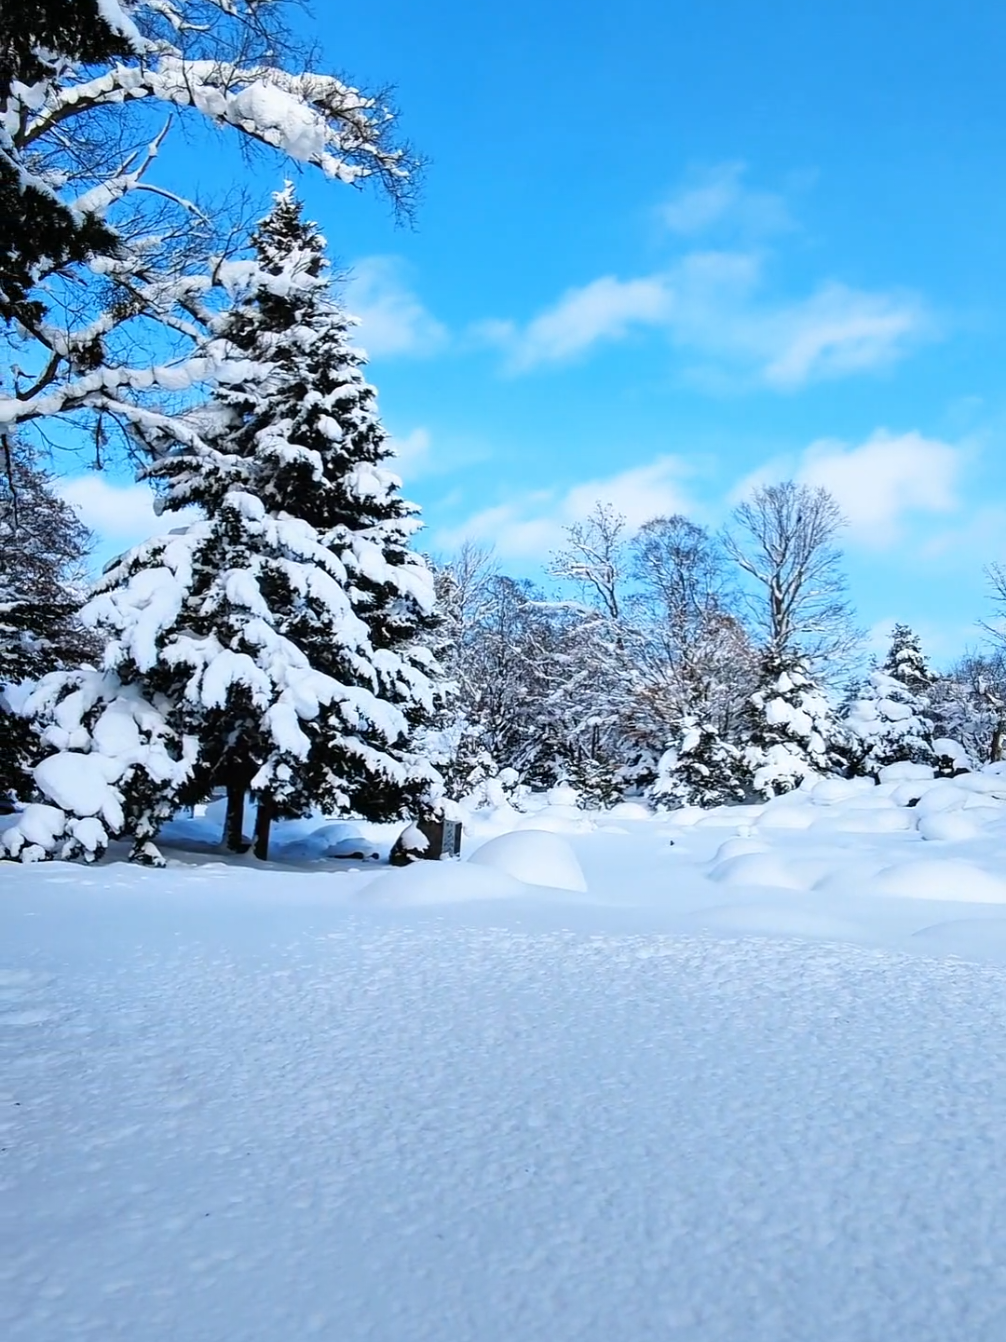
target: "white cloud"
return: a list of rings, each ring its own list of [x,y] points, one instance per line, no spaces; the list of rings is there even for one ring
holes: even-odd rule
[[[865,291],[827,282],[805,298],[790,300],[765,298],[765,261],[758,253],[731,251],[690,252],[671,268],[646,277],[624,280],[609,275],[569,291],[522,328],[512,323],[486,323],[481,334],[506,349],[508,370],[519,373],[544,364],[565,362],[606,342],[618,341],[643,328],[661,328],[676,348],[703,361],[690,374],[707,382],[746,381],[788,391],[810,382],[881,368],[903,358],[912,344],[932,332],[932,323],[923,303],[914,295]]]
[[[659,276],[636,280],[622,281],[613,276],[604,276],[582,287],[568,290],[554,306],[541,314],[520,331],[511,324],[501,323],[495,326],[495,338],[510,348],[510,366],[513,371],[522,371],[541,363],[560,361],[576,355],[601,341],[623,339],[635,325],[660,325],[667,321],[670,296],[664,278]]]
[[[896,436],[881,430],[855,448],[828,439],[814,443],[805,451],[796,477],[805,483],[823,486],[833,494],[849,522],[851,537],[860,543],[880,548],[897,541],[902,521],[911,513],[948,514],[959,508],[958,485],[965,458],[962,448],[912,432]]]
[[[905,354],[908,342],[924,333],[930,324],[920,301],[912,296],[859,291],[831,282],[802,302],[779,310],[773,318],[774,331],[765,329],[764,354],[768,360],[763,369],[765,383],[781,389],[794,388],[809,380],[829,378],[880,368],[895,362]]]
[[[666,456],[646,465],[631,468],[614,476],[578,483],[565,491],[549,490],[529,492],[502,504],[480,511],[459,526],[441,531],[435,538],[438,549],[453,550],[466,538],[492,544],[502,558],[542,558],[563,542],[563,528],[586,517],[598,501],[612,505],[633,528],[656,516],[696,511],[685,495],[680,482],[687,469],[679,459]]]
[[[394,454],[396,473],[406,474],[412,478],[422,474],[429,469],[430,463],[431,435],[425,427],[418,427],[405,436],[392,436],[389,444]]]
[[[749,189],[744,185],[745,165],[739,162],[730,162],[693,172],[686,183],[660,207],[659,214],[667,228],[680,235],[697,235],[718,226],[726,226],[744,233],[762,235],[790,230],[795,226],[783,196],[776,193]]]
[[[193,508],[158,516],[154,510],[154,494],[146,483],[116,483],[103,473],[93,472],[87,474],[60,480],[55,488],[59,496],[76,509],[83,522],[97,536],[99,556],[121,551],[150,537],[165,534],[175,528],[184,525],[198,514]]]
[[[914,431],[896,435],[880,428],[858,446],[827,438],[813,442],[797,457],[776,457],[747,474],[731,491],[727,502],[735,505],[758,487],[789,478],[814,486],[823,486],[834,496],[848,522],[848,539],[855,544],[875,549],[887,548],[901,539],[904,522],[912,515],[947,515],[960,510],[959,483],[969,453],[965,447],[930,438]]]
[[[345,299],[347,307],[360,319],[360,342],[371,356],[405,355],[422,357],[436,353],[448,342],[447,328],[432,316],[407,283],[404,263],[394,256],[371,256],[355,262],[346,285]]]

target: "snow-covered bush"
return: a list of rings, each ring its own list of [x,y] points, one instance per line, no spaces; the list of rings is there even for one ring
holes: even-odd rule
[[[623,794],[623,784],[616,764],[610,760],[583,752],[574,752],[563,768],[565,779],[576,791],[579,806],[584,809],[606,809],[621,801]]]
[[[10,435],[0,440],[0,800],[9,793],[28,801],[32,787],[30,768],[39,749],[29,722],[17,709],[24,696],[23,687],[47,672],[94,654],[98,649],[75,616],[79,606],[82,562],[92,539],[74,509],[57,495],[53,482],[26,441]]]
[[[160,823],[174,811],[172,801],[189,777],[195,760],[196,742],[180,738],[165,721],[169,704],[145,699],[139,684],[123,684],[114,668],[103,672],[84,668],[74,672],[54,672],[43,678],[26,700],[22,713],[37,724],[45,755],[32,771],[35,789],[47,802],[31,804],[21,813],[16,824],[0,834],[0,855],[30,861],[50,857],[95,859],[104,851],[110,838],[129,833],[134,840],[138,860],[160,861],[150,842]]]
[[[657,778],[649,792],[653,802],[659,809],[672,809],[685,806],[709,807],[740,802],[745,799],[745,791],[742,753],[736,745],[722,739],[714,725],[689,716],[682,721],[678,740],[662,755],[657,768]]]

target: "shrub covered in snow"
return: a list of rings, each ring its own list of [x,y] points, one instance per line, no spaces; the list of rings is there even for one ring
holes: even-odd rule
[[[24,713],[37,723],[43,747],[50,751],[33,770],[35,787],[47,803],[29,805],[15,824],[0,834],[0,855],[28,861],[48,857],[93,859],[103,852],[110,838],[126,833],[134,835],[137,857],[157,862],[157,854],[147,846],[159,825],[174,809],[172,800],[191,774],[197,742],[180,738],[166,722],[168,703],[145,698],[138,684],[124,684],[115,671],[84,670],[46,675],[25,702]]]

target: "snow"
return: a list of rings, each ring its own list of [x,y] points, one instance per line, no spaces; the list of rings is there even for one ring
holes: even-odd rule
[[[488,841],[472,854],[471,861],[494,870],[500,871],[529,884],[581,892],[586,892],[587,886],[581,866],[571,845],[558,834],[540,830],[528,830],[501,835]]]
[[[116,765],[114,761],[97,754],[82,755],[64,752],[46,758],[36,767],[35,774],[37,784],[56,806],[85,818],[97,815],[105,807],[109,781],[114,781]]]
[[[221,803],[170,823],[159,838],[167,870],[128,867],[121,844],[100,864],[0,865],[0,1327],[7,1342],[63,1342],[67,1338],[266,1342],[314,1336],[440,1342],[685,1339],[689,1342],[998,1342],[1006,1280],[1006,1235],[1001,1172],[1006,1160],[1006,878],[1000,872],[1006,821],[1001,771],[931,781],[915,806],[907,783],[811,786],[763,805],[648,814],[636,803],[582,815],[581,830],[517,828],[542,816],[572,824],[568,794],[465,812],[463,860],[374,867],[401,828],[322,818],[276,824],[274,864],[220,854]],[[20,816],[20,829],[57,824],[62,811],[32,806]],[[963,820],[968,830],[930,838],[930,825]],[[584,880],[576,889],[556,879],[571,859]],[[923,800],[951,794],[954,805],[920,813]]]

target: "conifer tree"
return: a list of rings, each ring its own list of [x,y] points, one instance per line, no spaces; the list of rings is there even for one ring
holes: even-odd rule
[[[799,653],[768,652],[763,659],[760,688],[751,696],[746,714],[744,763],[751,790],[756,794],[767,798],[787,792],[799,786],[805,779],[833,773],[840,766],[840,734],[829,702],[810,675],[806,661]]]
[[[925,695],[933,684],[935,678],[928,666],[922,650],[920,638],[908,625],[897,623],[892,631],[890,648],[882,669],[888,675],[896,679],[912,693],[918,695]]]
[[[26,718],[13,711],[10,699],[13,688],[71,660],[97,653],[97,647],[76,619],[82,561],[90,545],[90,535],[73,509],[53,491],[51,480],[25,442],[5,436],[0,442],[0,797],[10,793],[27,800],[33,788],[29,770],[38,746]]]
[[[934,679],[926,664],[917,635],[907,625],[899,624],[893,629],[891,646],[883,667],[870,673],[849,704],[844,715],[852,767],[855,773],[877,777],[880,769],[892,764],[905,762],[936,766],[937,758],[933,746],[933,723],[928,711],[930,706],[929,695]]]
[[[105,666],[164,716],[166,749],[177,765],[135,826],[139,857],[158,860],[148,841],[163,813],[223,785],[229,797],[227,840],[239,847],[245,792],[257,800],[256,855],[266,857],[271,818],[304,814],[313,807],[384,821],[415,810],[438,781],[414,750],[413,737],[435,710],[437,666],[422,636],[433,620],[433,582],[424,562],[408,545],[420,522],[386,465],[390,452],[373,391],[363,376],[364,356],[349,342],[350,319],[331,294],[324,242],[287,188],[256,233],[253,260],[235,268],[228,282],[239,289],[235,306],[216,322],[213,353],[222,379],[214,401],[198,410],[202,433],[194,440],[181,420],[161,425],[145,440],[158,456],[148,475],[161,485],[167,510],[198,503],[206,518],[133,550],[107,572],[86,614],[111,636]],[[128,797],[140,786],[134,772],[126,782]]]
[[[677,742],[661,757],[657,767],[657,778],[650,791],[653,800],[659,808],[693,806],[709,807],[745,801],[744,773],[740,749],[722,737],[714,725],[689,715],[682,720]]]

